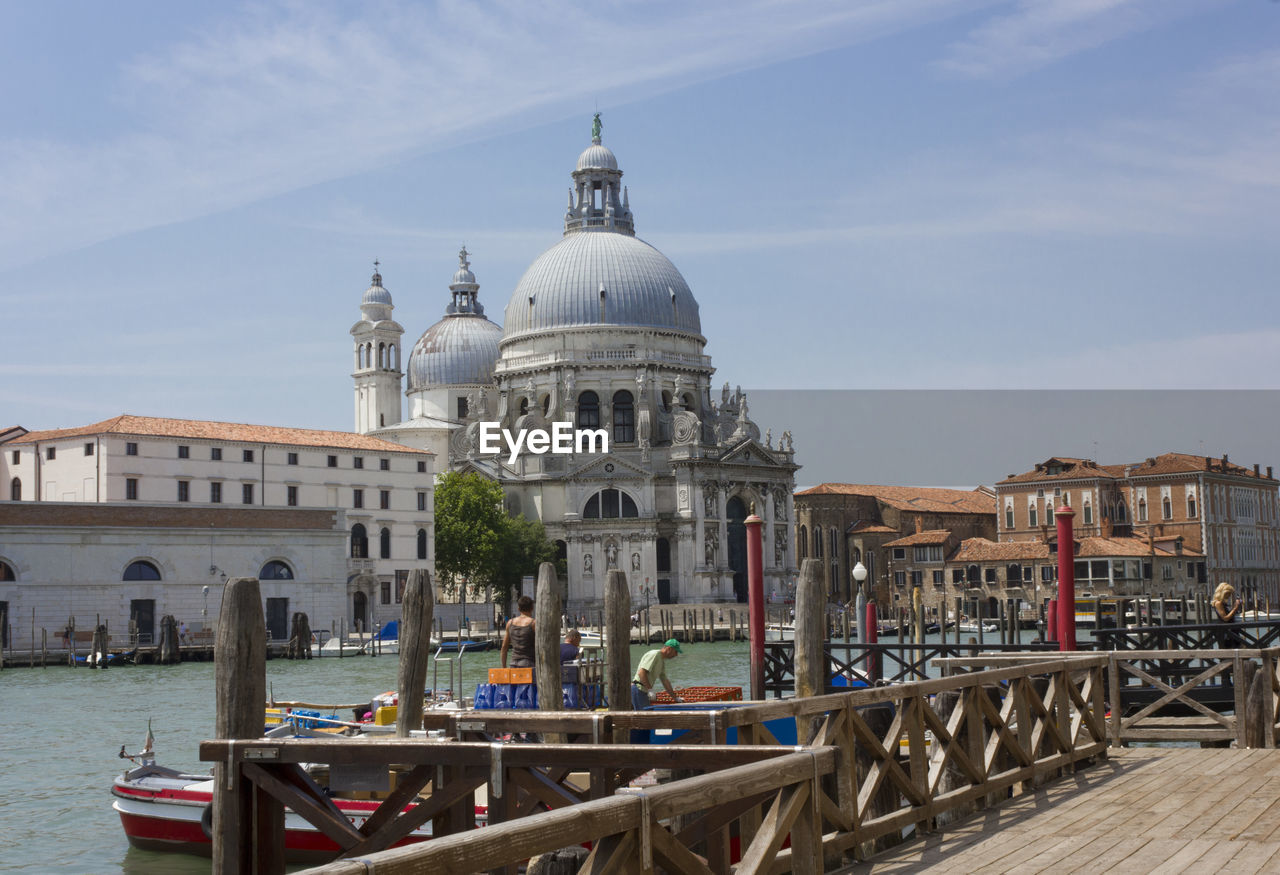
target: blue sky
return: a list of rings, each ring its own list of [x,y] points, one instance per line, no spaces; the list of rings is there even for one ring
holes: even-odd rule
[[[559,238],[569,176],[597,108],[629,186],[638,234],[673,258],[696,294],[718,377],[749,389],[1276,388],[1280,369],[1280,322],[1273,302],[1280,270],[1276,205],[1280,187],[1280,4],[1269,0],[880,0],[805,2],[185,3],[7,2],[0,40],[0,292],[7,341],[0,365],[0,423],[54,429],[127,413],[346,429],[352,427],[349,330],[376,256],[410,342],[442,314],[459,244],[466,241],[489,313],[496,321],[525,266]],[[1174,438],[1151,452],[1197,447]]]

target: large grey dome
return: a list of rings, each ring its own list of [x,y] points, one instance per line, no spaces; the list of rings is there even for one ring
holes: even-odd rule
[[[487,384],[492,381],[494,367],[499,355],[498,343],[502,335],[502,329],[482,315],[459,314],[447,316],[428,329],[415,344],[410,356],[407,369],[407,392],[449,385]]]
[[[505,310],[505,340],[520,334],[565,326],[608,325],[667,328],[701,335],[698,305],[689,287],[673,263],[653,247],[638,238],[626,234],[598,231],[571,234],[537,258],[520,279]]]

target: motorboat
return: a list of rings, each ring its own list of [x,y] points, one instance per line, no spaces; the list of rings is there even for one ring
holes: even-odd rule
[[[994,621],[984,620],[981,623],[981,631],[978,622],[972,621],[962,621],[959,625],[959,631],[965,633],[978,634],[980,631],[984,633],[991,633],[999,631],[999,623]]]

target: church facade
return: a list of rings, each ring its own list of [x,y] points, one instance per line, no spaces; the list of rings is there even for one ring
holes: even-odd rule
[[[794,449],[787,431],[776,442],[750,419],[746,395],[724,383],[717,393],[694,294],[671,260],[636,236],[629,195],[614,153],[601,143],[598,116],[590,145],[577,157],[560,240],[531,263],[509,298],[501,329],[487,318],[465,248],[451,285],[445,316],[418,339],[407,362],[408,417],[399,421],[401,327],[391,319],[392,302],[378,275],[362,300],[362,320],[351,330],[356,346],[356,430],[437,453],[438,467],[477,472],[502,484],[509,512],[541,520],[567,562],[566,600],[570,612],[601,604],[607,570],[626,570],[633,598],[653,602],[726,602],[746,599],[746,542],[744,521],[753,510],[763,519],[765,591],[785,593],[797,576],[793,533]],[[607,436],[607,452],[599,444],[566,454],[491,452],[482,439],[482,427],[551,432],[556,422]]]

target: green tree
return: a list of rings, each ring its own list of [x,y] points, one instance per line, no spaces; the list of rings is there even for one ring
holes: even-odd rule
[[[498,577],[506,535],[507,517],[503,509],[503,492],[498,483],[473,472],[463,473],[448,471],[436,482],[434,499],[435,517],[435,568],[440,586],[447,592],[453,593],[461,581],[466,580],[470,586],[491,586]]]
[[[536,575],[541,562],[556,562],[558,575],[564,576],[563,562],[557,562],[557,548],[547,537],[541,521],[527,519],[523,514],[513,518],[508,517],[504,537],[504,547],[497,576],[493,584],[496,601],[500,604],[507,604],[518,590],[525,575]]]

